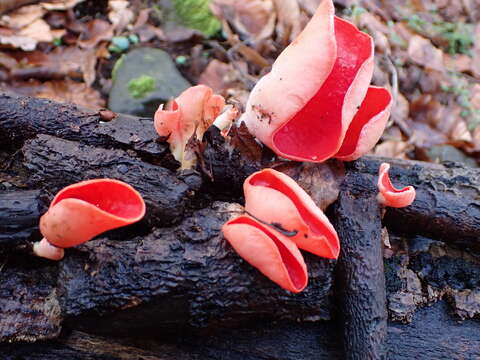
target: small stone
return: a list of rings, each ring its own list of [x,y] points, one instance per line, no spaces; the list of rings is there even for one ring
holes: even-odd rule
[[[115,65],[112,74],[112,87],[109,98],[109,108],[114,112],[146,117],[152,117],[159,105],[166,102],[170,99],[176,97],[191,85],[183,77],[176,68],[174,63],[168,54],[162,50],[150,48],[139,48],[131,51],[120,58]]]

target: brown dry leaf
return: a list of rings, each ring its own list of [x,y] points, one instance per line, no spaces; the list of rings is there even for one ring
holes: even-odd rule
[[[32,23],[26,27],[25,27],[18,32],[18,35],[28,37],[38,42],[52,42],[54,39],[62,37],[66,31],[61,29],[57,30],[51,30],[50,26],[42,19],[38,19]]]
[[[298,0],[300,7],[307,12],[310,16],[314,14],[319,5],[321,1],[322,0]]]
[[[317,206],[324,211],[331,204],[337,200],[340,189],[340,186],[344,179],[345,175],[345,170],[343,162],[335,160],[317,164],[313,163],[291,163],[276,169],[285,173],[294,179],[311,197]]]
[[[277,15],[276,34],[277,32],[277,41],[284,46],[288,44],[296,38],[302,29],[301,24],[300,8],[297,0],[273,0],[274,2],[275,8]]]
[[[223,24],[223,29],[232,48],[242,55],[247,61],[256,65],[261,68],[268,67],[270,64],[259,52],[252,48],[246,45],[240,40],[238,36],[233,33],[228,24],[225,20],[221,23]]]
[[[453,55],[444,54],[445,67],[450,71],[463,72],[468,72],[472,70],[473,63],[471,57],[467,55],[463,54],[459,54],[452,56]]]
[[[100,42],[104,40],[110,40],[113,36],[113,25],[108,22],[104,20],[98,19],[93,19],[88,23],[84,32],[80,36],[78,43],[80,47],[88,49],[93,48]]]
[[[475,43],[473,51],[472,71],[474,76],[479,79],[480,79],[480,25],[479,23],[476,27],[475,32]]]
[[[437,130],[431,126],[427,124],[419,122],[411,122],[410,126],[413,131],[412,135],[409,140],[409,142],[417,147],[424,148],[429,148],[435,145],[442,145],[448,143],[448,139],[446,135]]]
[[[48,54],[38,51],[17,54],[17,59],[23,66],[12,71],[12,76],[18,79],[38,78],[41,79],[57,79],[67,77],[78,78],[82,77],[88,86],[94,82],[95,78],[95,72],[96,58],[94,49],[84,50],[74,47],[69,47],[63,48],[58,47]]]
[[[35,96],[42,98],[47,98],[55,101],[72,103],[96,110],[105,107],[105,102],[97,91],[83,83],[76,82],[69,79],[64,80],[50,81],[43,84],[43,89]]]
[[[30,51],[35,49],[38,42],[30,37],[23,36],[19,36],[16,32],[9,29],[4,28],[0,28],[0,44],[4,46],[1,47],[13,48],[17,48],[21,49],[25,51]]]
[[[471,97],[470,102],[473,108],[480,110],[480,84],[476,84],[472,87],[471,92]]]
[[[376,49],[383,53],[390,54],[390,46],[389,37],[391,32],[389,27],[384,23],[376,16],[372,13],[368,12],[364,12],[359,15],[358,20],[358,26],[363,29],[364,28],[368,29],[369,32],[373,38]]]
[[[237,78],[236,73],[232,65],[220,61],[216,59],[212,59],[209,63],[206,69],[202,73],[199,78],[199,83],[206,85],[213,89],[214,93],[225,95],[226,94],[226,90],[233,86]]]
[[[254,43],[271,36],[273,32],[275,23],[275,13],[272,0],[245,0],[241,1],[235,0],[213,0],[211,3],[211,8],[214,14],[219,18],[227,21],[232,24],[236,31],[244,36],[248,37]]]
[[[387,140],[376,146],[374,150],[374,154],[378,156],[393,158],[407,159],[406,153],[413,150],[413,146],[405,141],[391,140]]]
[[[42,18],[45,15],[46,11],[41,5],[27,5],[29,6],[24,6],[6,15],[0,16],[0,25],[13,29],[19,30],[20,29],[27,26],[37,20]]]
[[[440,71],[444,71],[443,58],[443,52],[439,49],[434,46],[429,40],[418,35],[414,35],[410,40],[408,49],[408,53],[411,59],[416,63],[425,67],[426,68]]]
[[[250,133],[244,122],[243,121],[239,127],[233,125],[228,135],[231,137],[230,143],[245,157],[253,161],[260,161],[262,157],[262,148],[257,142],[254,137]]]
[[[480,126],[477,126],[473,132],[472,141],[473,149],[472,147],[471,151],[480,151]]]
[[[66,10],[70,9],[74,7],[85,0],[48,0],[50,1],[42,2],[40,5],[47,10],[51,11],[52,10]]]
[[[108,14],[108,18],[113,25],[114,29],[118,33],[122,32],[134,19],[134,15],[133,11],[129,7],[130,3],[126,0],[109,0],[108,5],[110,10]]]
[[[470,22],[474,23],[478,23],[480,20],[480,2],[477,0],[463,0],[463,3],[466,11],[469,16],[470,20]]]
[[[63,80],[55,80],[42,83],[36,80],[31,80],[27,82],[17,82],[7,85],[3,84],[1,89],[11,91],[26,96],[32,96],[44,98],[60,102],[67,102],[86,107],[91,109],[98,110],[105,107],[105,103],[98,92],[84,84],[68,79]]]

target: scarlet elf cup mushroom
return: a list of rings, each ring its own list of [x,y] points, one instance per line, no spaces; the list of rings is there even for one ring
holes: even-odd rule
[[[170,146],[171,152],[175,159],[181,163],[181,169],[185,169],[193,167],[196,159],[193,151],[187,149],[187,144],[194,136],[201,141],[206,130],[209,128],[225,106],[225,101],[223,97],[219,95],[213,94],[212,89],[204,85],[198,85],[187,89],[175,99],[170,101],[165,108],[161,105],[156,112],[154,116],[154,125],[157,132],[160,136],[165,137]]]
[[[34,254],[53,260],[61,260],[64,255],[64,248],[72,247],[83,243],[106,231],[134,223],[142,219],[145,213],[145,204],[140,194],[131,186],[121,181],[110,179],[95,179],[81,182],[68,186],[60,191],[52,201],[48,210],[40,219],[40,230],[44,238],[39,242],[34,244]]]
[[[337,258],[340,250],[338,235],[328,219],[316,205],[308,194],[292,179],[286,175],[272,169],[265,169],[249,176],[244,182],[245,208],[248,215],[243,215],[227,222],[222,229],[225,237],[235,249],[239,255],[273,281],[285,289],[294,292],[299,292],[305,288],[308,278],[303,258],[298,248],[304,249],[322,257]]]
[[[379,193],[377,197],[378,201],[386,206],[391,207],[399,208],[408,206],[415,200],[416,192],[413,186],[408,186],[401,189],[395,188],[391,182],[389,175],[390,164],[386,163],[382,163],[379,170],[379,176],[377,186],[378,184]]]
[[[372,38],[367,34],[358,30],[353,24],[335,16],[332,0],[324,0],[302,32],[279,56],[274,63],[270,72],[259,80],[249,96],[245,111],[240,120],[245,122],[250,132],[278,155],[285,158],[299,161],[320,162],[332,157],[350,161],[359,158],[373,147],[382,134],[389,116],[392,100],[390,92],[384,88],[369,86],[373,72],[374,47]]]

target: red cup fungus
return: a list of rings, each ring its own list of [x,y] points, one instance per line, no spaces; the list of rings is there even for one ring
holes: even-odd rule
[[[325,258],[335,259],[339,256],[340,246],[338,236],[334,228],[328,219],[307,193],[290,177],[273,169],[264,169],[249,176],[244,183],[245,205],[246,211],[262,221],[270,224],[291,234],[291,238],[299,248]]]
[[[187,144],[194,135],[197,139],[201,141],[206,130],[209,128],[225,106],[225,101],[222,96],[213,94],[212,89],[204,85],[199,85],[188,88],[175,99],[168,102],[165,110],[161,104],[154,116],[154,125],[157,132],[161,137],[166,137],[169,144],[171,152],[175,159],[181,163],[181,169],[187,169],[193,167],[196,161],[194,152],[187,149]]]
[[[246,107],[246,111],[240,120],[245,122],[250,132],[278,155],[285,158],[299,161],[320,162],[332,157],[344,160],[355,160],[370,150],[379,139],[386,125],[392,102],[391,94],[387,89],[370,86],[374,63],[373,59],[374,47],[372,38],[367,34],[360,31],[352,24],[335,16],[332,0],[324,0],[302,32],[278,57],[269,73],[260,79],[250,94]]]
[[[40,219],[40,230],[44,238],[39,242],[34,244],[34,253],[39,256],[54,260],[61,260],[64,255],[64,248],[72,247],[83,243],[106,231],[134,223],[142,219],[145,213],[145,204],[140,194],[131,186],[121,181],[110,179],[95,179],[77,183],[66,187],[59,192],[52,201],[48,210]]]
[[[268,227],[252,217],[243,215],[227,222],[222,229],[225,237],[240,256],[270,279],[285,289],[295,293],[302,291],[306,286],[308,282],[308,276],[306,266],[303,258],[299,250],[295,244],[291,239],[270,227]]]
[[[401,189],[396,189],[391,182],[389,175],[390,164],[386,163],[382,163],[379,170],[378,187],[379,191],[378,198],[379,202],[385,205],[385,206],[399,208],[408,206],[415,200],[416,192],[413,186],[408,186]]]
[[[247,215],[243,215],[227,222],[222,229],[224,235],[239,255],[273,281],[285,289],[294,292],[301,292],[309,281],[305,264],[298,247],[323,257],[336,259],[339,254],[340,246],[338,236],[328,219],[316,205],[308,194],[292,179],[288,176],[272,169],[264,169],[249,176],[244,182],[245,208]]]

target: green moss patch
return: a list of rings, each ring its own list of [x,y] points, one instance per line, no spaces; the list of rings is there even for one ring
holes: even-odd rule
[[[128,82],[128,89],[129,93],[132,97],[136,99],[145,97],[148,93],[152,92],[155,88],[156,82],[154,78],[147,75],[143,75],[139,77],[134,79],[133,79]]]

